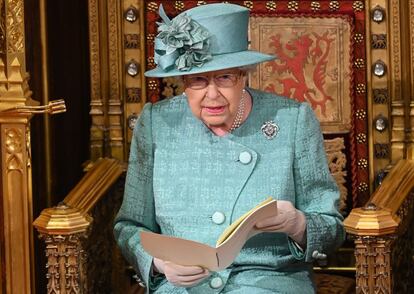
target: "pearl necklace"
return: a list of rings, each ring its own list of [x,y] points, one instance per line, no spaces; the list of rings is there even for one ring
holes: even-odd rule
[[[238,104],[238,109],[234,120],[229,130],[229,133],[232,133],[235,129],[239,128],[242,122],[245,110],[246,95],[246,91],[247,90],[243,89],[239,105]]]

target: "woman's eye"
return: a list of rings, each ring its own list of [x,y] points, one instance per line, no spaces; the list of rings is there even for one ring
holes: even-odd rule
[[[221,80],[227,80],[232,79],[232,75],[230,74],[226,74],[218,76],[217,75],[216,79]]]

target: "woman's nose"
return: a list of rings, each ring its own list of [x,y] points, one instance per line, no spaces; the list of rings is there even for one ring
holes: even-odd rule
[[[210,82],[208,86],[207,85],[207,90],[206,95],[208,98],[213,99],[217,98],[219,96],[219,92],[217,86],[212,79]]]

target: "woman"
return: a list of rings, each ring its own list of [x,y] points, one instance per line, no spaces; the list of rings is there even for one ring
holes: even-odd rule
[[[123,203],[115,223],[115,236],[124,255],[139,273],[146,284],[148,293],[313,293],[312,259],[323,257],[342,243],[344,236],[340,215],[337,210],[339,192],[328,170],[319,123],[308,106],[289,99],[246,88],[247,70],[250,66],[275,58],[265,54],[247,50],[248,9],[232,4],[210,4],[191,9],[170,21],[160,8],[162,20],[155,45],[157,68],[145,73],[150,77],[182,76],[185,86],[185,94],[152,105],[146,104],[135,127]],[[139,231],[148,230],[213,245],[228,224],[269,196],[277,199],[278,212],[273,216],[257,223],[256,228],[264,232],[249,239],[232,265],[223,271],[214,273],[197,266],[183,266],[149,256],[140,245]]]

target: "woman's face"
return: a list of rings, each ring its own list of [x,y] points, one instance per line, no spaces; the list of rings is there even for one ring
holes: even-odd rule
[[[235,118],[246,81],[246,76],[240,69],[227,69],[223,70],[204,73],[184,76],[185,89],[185,93],[187,97],[190,108],[195,117],[204,122],[207,126],[229,130]]]

